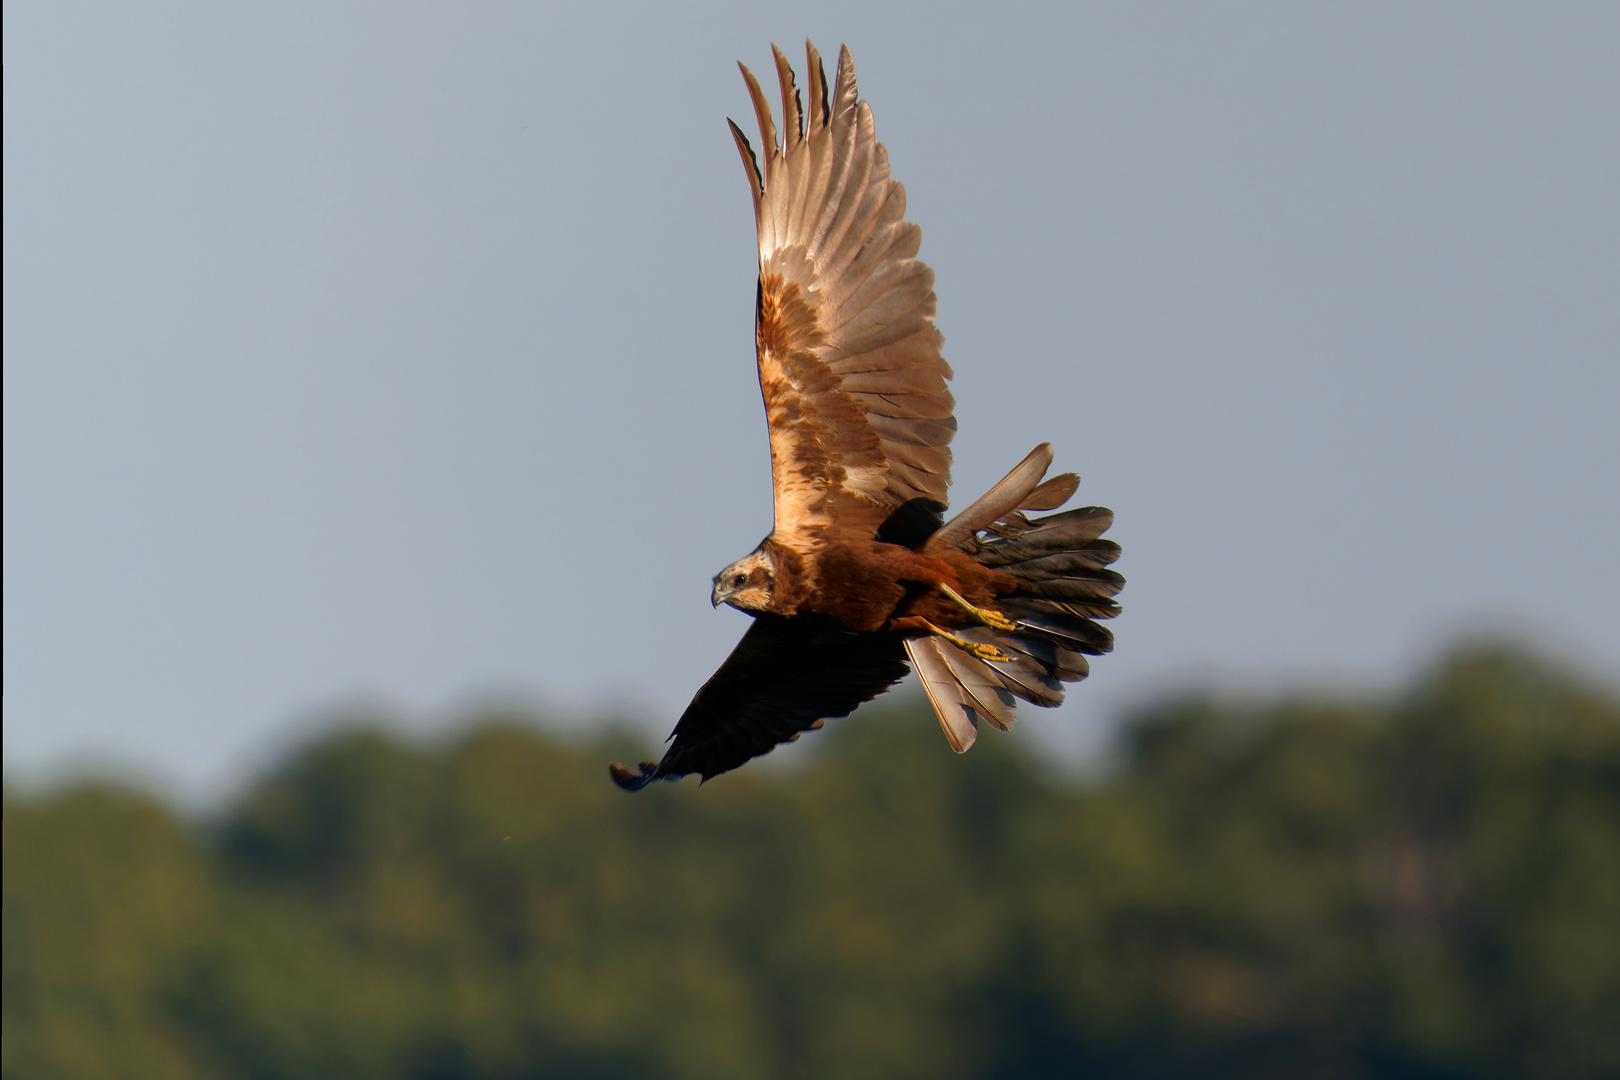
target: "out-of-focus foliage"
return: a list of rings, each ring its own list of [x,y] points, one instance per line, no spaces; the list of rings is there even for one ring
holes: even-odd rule
[[[1400,702],[1378,708],[1305,702],[1253,709],[1190,700],[1162,707],[1132,725],[1127,759],[1110,779],[1082,789],[1050,781],[1010,738],[986,737],[963,759],[950,755],[924,707],[870,710],[822,735],[824,753],[800,773],[747,769],[700,788],[689,781],[627,796],[607,782],[603,752],[573,748],[514,724],[488,723],[449,749],[425,752],[377,734],[349,734],[316,744],[250,792],[218,828],[192,831],[148,799],[98,788],[5,802],[3,1071],[6,1078],[381,1078],[1234,1076],[1579,1077],[1620,1071],[1620,704],[1505,650],[1460,654]]]

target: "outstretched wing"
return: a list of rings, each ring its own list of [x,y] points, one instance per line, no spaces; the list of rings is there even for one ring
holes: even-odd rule
[[[855,70],[847,47],[842,48],[830,100],[819,52],[807,43],[809,110],[802,110],[793,72],[781,51],[773,46],[785,117],[780,141],[769,105],[754,75],[742,67],[759,122],[762,164],[735,123],[730,124],[753,192],[760,253],[756,338],[760,379],[769,425],[775,504],[775,538],[806,551],[832,536],[870,537],[893,509],[915,497],[947,502],[954,401],[945,385],[952,372],[940,353],[943,336],[934,325],[933,270],[917,259],[921,229],[905,219],[905,187],[890,177],[887,151],[875,138],[872,110],[857,95]]]
[[[862,634],[846,631],[830,620],[804,615],[789,618],[766,614],[758,617],[725,662],[697,694],[671,733],[672,745],[659,763],[644,762],[637,773],[616,762],[609,768],[614,781],[627,790],[638,790],[651,781],[699,773],[704,780],[737,767],[808,730],[819,728],[825,718],[846,716],[860,704],[880,694],[907,674],[903,644],[899,634]]]

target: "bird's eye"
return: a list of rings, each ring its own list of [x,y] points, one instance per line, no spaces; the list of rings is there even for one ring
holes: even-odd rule
[[[742,588],[746,583],[746,576],[739,574],[733,579],[733,586],[736,588]]]

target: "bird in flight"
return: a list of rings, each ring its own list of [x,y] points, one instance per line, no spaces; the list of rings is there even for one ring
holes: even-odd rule
[[[610,766],[613,780],[628,790],[695,773],[708,780],[857,708],[915,669],[953,751],[964,752],[974,743],[979,720],[1006,731],[1013,724],[1015,699],[1050,708],[1064,700],[1064,685],[1088,675],[1088,657],[1112,650],[1112,634],[1096,621],[1118,615],[1118,545],[1101,537],[1112,522],[1112,511],[1094,506],[1030,517],[1063,506],[1079,486],[1072,472],[1044,479],[1053,454],[1045,442],[967,509],[945,520],[955,422],[930,267],[917,259],[921,229],[905,218],[905,189],[893,178],[867,102],[859,99],[850,50],[840,50],[836,82],[829,88],[818,51],[807,42],[806,111],[787,57],[773,46],[783,116],[780,132],[758,80],[741,64],[759,126],[760,158],[736,123],[730,123],[752,193],[760,249],[755,328],[758,373],[767,416],[774,497],[774,528],[758,547],[714,577],[712,599],[754,616],[748,632],[679,718],[661,762]]]

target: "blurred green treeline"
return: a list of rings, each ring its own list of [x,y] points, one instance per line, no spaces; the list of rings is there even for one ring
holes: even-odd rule
[[[817,736],[824,751],[800,772],[747,769],[700,788],[692,780],[628,796],[609,784],[602,749],[571,746],[517,723],[481,725],[451,747],[426,751],[377,733],[346,733],[315,744],[249,792],[218,824],[192,825],[132,791],[90,786],[4,804],[4,1077],[144,1078],[943,1077],[1581,1077],[1620,1074],[1620,703],[1558,671],[1504,649],[1458,653],[1398,702],[1376,706],[1305,700],[1253,708],[1190,699],[1158,707],[1130,726],[1125,761],[1109,778],[1083,788],[1048,777],[1013,737],[987,734],[965,758],[951,756],[924,705],[880,705]]]

